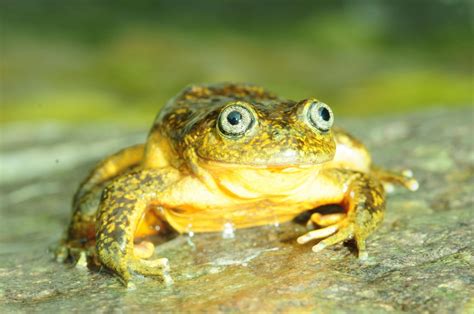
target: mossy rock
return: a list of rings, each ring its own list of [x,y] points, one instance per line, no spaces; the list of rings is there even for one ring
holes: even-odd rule
[[[377,163],[392,168],[411,168],[420,182],[420,190],[414,193],[398,189],[389,197],[387,214],[383,225],[368,241],[369,261],[361,262],[355,257],[353,244],[339,245],[316,254],[307,246],[296,245],[295,238],[304,231],[304,226],[295,223],[238,230],[233,238],[223,239],[221,234],[197,234],[193,237],[178,236],[159,246],[156,254],[170,258],[174,283],[169,285],[157,280],[136,278],[134,289],[127,289],[105,271],[92,271],[80,266],[76,267],[55,262],[48,248],[59,240],[69,219],[71,198],[75,188],[94,162],[109,153],[124,146],[142,141],[147,130],[125,130],[115,126],[68,127],[59,125],[17,125],[1,126],[1,152],[0,289],[0,312],[134,311],[193,312],[327,312],[356,313],[379,312],[474,312],[474,214],[473,201],[474,189],[473,110],[469,109],[453,110],[443,109],[393,117],[338,121],[368,145]]]

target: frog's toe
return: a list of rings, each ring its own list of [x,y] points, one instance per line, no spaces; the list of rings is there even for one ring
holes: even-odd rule
[[[313,240],[325,238],[335,233],[339,229],[338,225],[333,225],[327,227],[310,231],[307,233],[297,238],[297,242],[300,244],[304,244],[308,242]]]
[[[409,179],[408,181],[407,179],[406,187],[411,191],[417,191],[419,187],[419,184],[417,180],[413,179]]]
[[[130,270],[134,273],[149,277],[159,277],[163,278],[167,283],[172,279],[169,275],[170,266],[167,258],[147,259],[153,256],[155,248],[154,244],[148,241],[143,241],[139,243],[134,245],[134,256],[132,260],[129,265]]]
[[[133,271],[146,276],[161,276],[163,272],[168,272],[170,268],[169,266],[169,262],[167,258],[159,258],[152,260],[148,260],[136,258],[130,265],[130,267]]]
[[[414,177],[413,171],[409,169],[406,169],[400,172],[402,178],[400,180],[401,185],[402,185],[406,188],[411,191],[415,191],[418,190],[419,186],[419,184],[417,180]]]
[[[169,262],[167,258],[160,258],[149,260],[139,258],[135,258],[129,265],[129,269],[134,273],[148,277],[152,277],[161,278],[168,284],[172,284],[172,279],[169,273],[170,269]]]
[[[169,263],[167,258],[160,258],[152,260],[147,260],[136,257],[129,259],[127,263],[122,263],[120,267],[115,268],[114,271],[118,276],[120,280],[127,288],[135,275],[139,275],[147,277],[161,278],[167,283],[172,283],[172,280],[169,274]]]
[[[361,251],[359,248],[359,252],[358,256],[359,260],[364,261],[368,259],[368,255],[367,251],[363,250],[365,251]]]
[[[339,224],[340,227],[338,231],[332,235],[326,238],[311,248],[313,252],[319,252],[328,247],[339,243],[347,240],[354,239],[357,247],[358,253],[358,257],[362,262],[368,258],[368,254],[366,248],[366,240],[367,234],[362,230],[358,230],[361,228],[357,228],[354,223],[348,223],[346,224]]]
[[[309,218],[308,225],[311,225],[310,226],[315,224],[318,226],[322,227],[326,227],[335,224],[339,222],[344,218],[346,217],[346,214],[344,213],[322,214],[317,212],[312,214],[310,220]]]
[[[359,259],[364,260],[368,258],[365,241],[366,237],[364,232],[354,232],[354,230],[358,230],[361,228],[356,228],[354,223],[351,222],[347,219],[343,219],[337,223],[327,227],[311,231],[299,237],[296,241],[300,244],[304,244],[313,240],[324,239],[312,247],[312,252],[319,252],[328,247],[350,239],[354,238],[357,246]]]
[[[414,177],[413,170],[412,172],[409,168],[399,172],[382,169],[383,168],[373,167],[372,170],[372,174],[379,178],[382,182],[384,186],[386,191],[390,193],[394,190],[394,185],[400,185],[406,188],[411,191],[416,191],[419,187],[419,183]]]
[[[366,236],[364,236],[356,232],[354,236],[358,252],[358,256],[359,260],[363,261],[367,260],[368,256],[368,253],[366,249]]]
[[[325,215],[321,215],[317,213],[312,215],[311,220],[312,221],[321,226],[326,226],[323,228],[312,230],[296,239],[299,244],[304,244],[313,240],[322,239],[327,238],[313,247],[313,251],[318,252],[326,247],[337,243],[343,241],[352,236],[352,231],[354,230],[353,225],[348,219],[346,214],[340,213]]]
[[[87,267],[94,264],[94,250],[89,246],[79,247],[75,246],[70,243],[63,241],[58,245],[51,248],[54,255],[55,261],[63,263],[70,263],[74,265],[79,268]]]
[[[334,234],[328,237],[312,247],[312,251],[315,252],[319,252],[329,246],[331,246],[349,239],[352,238],[353,234],[353,230],[352,225],[348,225],[341,228]]]
[[[50,248],[50,249],[52,252],[56,261],[61,263],[65,262],[68,258],[70,254],[70,251],[68,246],[64,243],[61,243],[56,246]]]

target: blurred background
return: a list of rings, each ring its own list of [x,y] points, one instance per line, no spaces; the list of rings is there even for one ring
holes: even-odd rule
[[[1,123],[24,121],[63,121],[67,123],[110,122],[147,128],[162,105],[185,86],[191,83],[228,81],[242,81],[260,84],[287,98],[299,99],[315,96],[331,105],[338,116],[361,116],[409,112],[430,106],[472,106],[473,96],[473,2],[468,0],[360,1],[341,0],[325,1],[190,1],[72,1],[2,0],[0,4],[1,24]]]
[[[471,251],[474,175],[473,37],[474,0],[258,0],[0,0],[0,312],[106,312],[156,308],[174,311],[193,309],[231,312],[236,305],[247,311],[278,301],[275,311],[322,304],[321,312],[365,311],[432,312],[460,312],[472,297]],[[177,280],[175,288],[159,290],[151,282],[134,291],[119,292],[116,280],[102,281],[103,275],[54,264],[47,248],[57,246],[71,217],[71,197],[97,161],[128,145],[145,142],[146,134],[161,106],[188,84],[221,81],[252,82],[266,87],[284,97],[298,100],[314,96],[332,106],[337,122],[367,144],[376,163],[394,169],[412,168],[422,187],[417,193],[403,192],[390,196],[386,226],[372,247],[374,259],[362,269],[350,262],[349,250],[336,249],[320,260],[309,260],[306,248],[292,250],[290,233],[267,233],[268,229],[242,237],[250,241],[227,242],[211,247],[204,242],[175,242],[166,248]],[[321,270],[319,278],[299,275],[297,269],[288,270],[288,261]],[[262,296],[272,294],[268,283],[275,278],[285,285],[264,302]],[[438,107],[457,108],[469,106],[460,110],[430,110]]]

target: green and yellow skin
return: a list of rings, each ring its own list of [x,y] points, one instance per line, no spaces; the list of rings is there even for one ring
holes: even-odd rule
[[[339,204],[345,212],[326,215],[314,213],[309,222],[314,229],[296,239],[300,244],[323,239],[312,248],[315,252],[348,239],[354,239],[361,259],[367,258],[365,240],[381,223],[385,208],[385,195],[384,184],[399,184],[416,191],[418,185],[409,172],[395,173],[372,166],[370,155],[363,145],[343,130],[332,128],[333,117],[330,107],[314,98],[296,102],[280,98],[259,86],[243,84],[219,84],[201,86],[191,86],[180,93],[161,110],[152,127],[146,143],[126,148],[100,162],[81,185],[74,198],[72,218],[64,244],[69,255],[79,250],[88,252],[98,264],[105,266],[126,283],[136,274],[162,277],[168,270],[167,258],[149,260],[154,251],[154,245],[146,240],[146,236],[159,233],[168,226],[181,234],[189,230],[196,232],[220,232],[230,222],[234,228],[245,228],[289,221],[303,212],[328,204]]]

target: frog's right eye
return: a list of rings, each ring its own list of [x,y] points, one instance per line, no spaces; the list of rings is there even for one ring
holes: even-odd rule
[[[253,112],[244,106],[239,104],[226,106],[220,114],[218,118],[218,128],[221,133],[227,136],[234,137],[239,137],[243,135],[250,130],[254,126],[255,122],[255,117]]]

